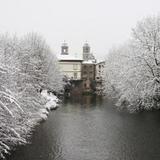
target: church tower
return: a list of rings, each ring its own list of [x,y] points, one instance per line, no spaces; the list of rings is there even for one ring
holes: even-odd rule
[[[90,47],[88,43],[85,43],[83,47],[83,60],[87,61],[89,59],[90,51]]]
[[[83,60],[85,61],[89,61],[96,62],[96,60],[94,56],[91,52],[91,49],[88,43],[86,42],[83,46]]]
[[[65,41],[63,44],[62,42],[61,51],[61,55],[68,55],[69,54],[68,51],[69,48],[67,43]]]
[[[84,54],[87,53],[85,54],[90,53],[90,47],[88,43],[85,43],[83,47],[83,52]]]

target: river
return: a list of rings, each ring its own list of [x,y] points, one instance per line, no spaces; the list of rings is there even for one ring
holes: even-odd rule
[[[36,128],[30,141],[31,143],[24,146],[19,146],[6,160],[160,160],[160,111],[148,112],[143,112],[134,114],[130,114],[126,112],[121,112],[116,110],[113,103],[110,101],[99,98],[88,96],[84,96],[82,97],[75,97],[71,99],[65,101],[61,104],[59,109],[50,113],[48,120],[44,122]]]

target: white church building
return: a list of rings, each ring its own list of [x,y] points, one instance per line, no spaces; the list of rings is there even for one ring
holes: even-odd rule
[[[68,79],[75,80],[81,80],[81,66],[83,59],[81,58],[79,58],[75,56],[71,56],[69,53],[69,48],[67,44],[68,43],[63,43],[61,47],[61,53],[58,57],[58,59],[61,72],[62,70],[63,75],[65,75]]]

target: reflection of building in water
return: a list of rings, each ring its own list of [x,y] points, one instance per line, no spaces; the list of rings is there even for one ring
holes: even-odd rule
[[[85,107],[90,107],[92,105],[92,101],[93,99],[92,98],[94,97],[90,96],[84,96],[83,99],[83,104],[85,104]]]

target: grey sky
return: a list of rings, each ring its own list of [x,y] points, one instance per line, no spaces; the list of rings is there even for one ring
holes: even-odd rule
[[[3,32],[16,33],[19,35],[34,31],[39,33],[44,36],[48,43],[56,54],[60,52],[60,46],[64,39],[69,44],[71,54],[75,53],[82,54],[82,49],[83,43],[87,40],[91,46],[92,50],[95,54],[97,58],[102,58],[108,51],[112,46],[122,43],[129,38],[131,32],[131,28],[135,26],[137,21],[146,16],[159,14],[160,6],[160,0],[94,0],[0,0],[0,32],[3,33]]]

